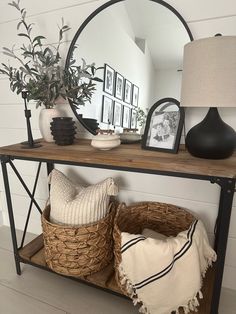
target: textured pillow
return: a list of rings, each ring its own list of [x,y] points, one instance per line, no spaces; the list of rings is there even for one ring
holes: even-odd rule
[[[54,168],[50,174],[49,179],[49,183],[51,184],[50,193],[50,204],[51,208],[50,215],[50,221],[59,224],[74,225],[78,226],[95,222],[105,217],[109,209],[108,207],[110,196],[118,194],[118,188],[111,177],[97,184],[85,187],[81,185],[72,183],[65,175]]]

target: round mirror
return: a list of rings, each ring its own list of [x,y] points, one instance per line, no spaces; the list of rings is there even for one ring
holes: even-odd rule
[[[103,79],[103,82],[96,82],[96,89],[92,96],[91,103],[87,102],[84,106],[75,106],[71,101],[70,104],[74,113],[83,126],[93,134],[96,134],[96,128],[122,130],[122,128],[137,128],[136,119],[139,107],[146,112],[159,98],[172,97],[179,100],[182,74],[183,47],[188,42],[194,39],[186,23],[177,11],[168,4],[160,0],[115,0],[104,4],[88,17],[78,30],[72,42],[67,56],[66,67],[68,67],[73,59],[73,66],[79,66],[85,61],[88,65],[95,63],[96,68],[103,68],[96,71],[96,76]]]

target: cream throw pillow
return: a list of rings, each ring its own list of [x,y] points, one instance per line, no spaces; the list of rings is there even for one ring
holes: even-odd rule
[[[51,208],[50,213],[50,221],[54,223],[79,226],[80,225],[93,223],[105,217],[108,211],[110,196],[118,194],[118,188],[112,178],[108,178],[97,184],[86,187],[81,185],[72,183],[65,175],[54,168],[49,176],[49,184],[51,184],[50,193],[50,204]]]

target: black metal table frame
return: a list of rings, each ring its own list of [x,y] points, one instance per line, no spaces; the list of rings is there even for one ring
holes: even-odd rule
[[[108,169],[142,173],[178,177],[200,180],[204,180],[220,186],[220,194],[218,214],[215,227],[215,248],[218,257],[217,259],[214,285],[211,303],[211,310],[210,314],[214,314],[218,313],[219,303],[222,283],[225,259],[230,221],[232,207],[236,182],[236,178],[231,178],[187,173],[152,170],[126,167],[84,163],[78,162],[73,162],[54,160],[49,160],[42,158],[14,157],[10,155],[1,155],[1,163],[9,218],[14,254],[17,275],[21,275],[21,268],[20,263],[29,263],[20,257],[19,250],[23,247],[29,221],[33,205],[37,208],[40,214],[43,213],[35,199],[35,193],[41,168],[42,162],[46,162],[48,174],[52,170],[55,164],[62,164],[87,167]],[[18,247],[13,210],[10,186],[8,175],[7,164],[11,167],[30,198],[30,203],[23,234],[20,246]],[[15,166],[13,162],[14,159],[40,162],[39,163],[32,192],[31,193]],[[41,266],[31,263],[34,266],[44,268]],[[100,289],[103,288],[90,284]],[[102,289],[113,293],[110,290]]]

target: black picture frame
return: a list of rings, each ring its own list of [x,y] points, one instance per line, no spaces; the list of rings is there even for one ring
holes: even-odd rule
[[[115,97],[120,100],[123,100],[124,94],[124,81],[125,81],[123,76],[120,73],[116,72],[115,83]]]
[[[179,101],[173,98],[163,98],[155,103],[151,108],[148,114],[143,138],[142,141],[142,148],[145,149],[153,150],[172,153],[176,153],[178,152],[181,135],[183,127],[184,119],[184,109],[180,107]]]
[[[121,127],[122,122],[122,118],[123,106],[120,102],[114,101],[113,119],[113,125],[116,126]]]
[[[132,90],[132,84],[129,80],[125,79],[124,93],[124,97],[123,99],[125,103],[130,104],[131,104]]]
[[[103,90],[104,92],[112,96],[114,95],[114,91],[115,77],[115,70],[110,66],[108,64],[104,64],[104,73]]]
[[[132,129],[136,129],[137,127],[137,110],[133,109],[131,111],[130,127]]]
[[[102,113],[101,122],[107,124],[112,124],[113,120],[113,99],[105,95],[103,95],[102,102]]]
[[[131,114],[131,109],[127,106],[124,105],[123,107],[123,111],[122,126],[124,128],[128,128],[128,129],[130,128]]]
[[[133,84],[132,95],[132,106],[137,107],[138,107],[139,93],[139,87]]]

